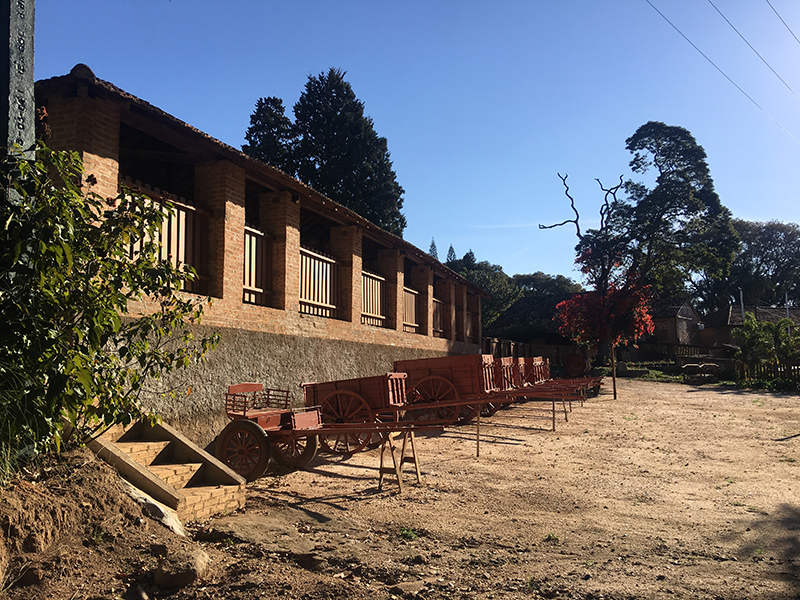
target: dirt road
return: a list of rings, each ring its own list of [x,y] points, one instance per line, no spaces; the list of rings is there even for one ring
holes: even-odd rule
[[[400,496],[392,479],[377,491],[378,450],[345,459],[321,455],[305,471],[266,477],[250,485],[246,510],[202,524],[193,531],[215,566],[205,580],[169,594],[152,586],[146,559],[122,552],[127,542],[124,532],[109,543],[83,544],[81,561],[98,573],[102,565],[124,556],[141,573],[124,581],[138,585],[145,597],[196,598],[578,598],[582,599],[675,598],[771,599],[800,597],[800,480],[800,397],[624,380],[619,383],[619,399],[613,400],[608,385],[584,406],[574,406],[567,423],[560,414],[555,433],[541,404],[519,403],[482,422],[480,455],[477,459],[474,425],[417,438],[423,482],[415,485],[412,466],[406,465],[407,492]],[[99,583],[74,598],[114,598],[126,587],[117,583],[113,593]],[[13,598],[37,599],[36,586],[13,590]],[[75,570],[60,588],[68,596],[79,570]],[[133,548],[141,555],[147,548],[141,537]],[[68,544],[63,543],[60,556],[69,563]]]

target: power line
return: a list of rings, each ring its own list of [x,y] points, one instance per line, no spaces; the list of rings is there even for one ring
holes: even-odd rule
[[[770,2],[769,0],[765,0],[766,2],[781,21],[797,42],[800,44],[800,39],[797,37],[789,26],[781,16]]]
[[[674,24],[649,0],[645,0],[665,21],[699,53],[721,74],[754,105],[777,125],[796,142],[800,145],[800,141],[780,123],[773,117],[736,83],[697,46]]]
[[[708,0],[709,3],[739,36],[772,72],[797,99],[800,100],[800,98],[789,85],[775,70],[752,45],[720,10],[713,2],[712,0]]]

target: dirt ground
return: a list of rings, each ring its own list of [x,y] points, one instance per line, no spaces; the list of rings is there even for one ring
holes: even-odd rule
[[[281,598],[325,599],[342,598],[555,598],[606,599],[655,598],[771,599],[800,597],[800,503],[794,501],[799,489],[800,397],[675,384],[620,380],[618,400],[613,400],[609,379],[598,397],[572,409],[567,423],[561,413],[553,433],[544,404],[517,403],[481,423],[480,458],[476,458],[475,425],[417,436],[417,448],[422,470],[422,484],[416,484],[412,465],[405,465],[406,491],[400,495],[393,477],[377,490],[378,450],[343,458],[320,454],[305,471],[270,475],[249,485],[246,510],[191,526],[193,540],[185,541],[145,517],[122,496],[117,506],[109,505],[113,477],[87,455],[70,458],[84,471],[58,475],[37,484],[21,483],[5,493],[0,509],[31,491],[54,488],[58,497],[84,511],[83,520],[66,528],[58,543],[33,545],[8,513],[2,523],[11,553],[4,593],[12,600],[130,598],[218,599]],[[212,560],[203,579],[176,591],[156,587],[153,573],[163,555],[200,546]],[[81,479],[95,490],[95,496],[71,490]]]

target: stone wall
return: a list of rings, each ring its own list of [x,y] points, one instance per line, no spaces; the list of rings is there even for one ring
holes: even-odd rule
[[[229,385],[244,382],[258,382],[272,388],[291,390],[293,406],[303,406],[301,383],[344,379],[377,375],[391,371],[395,360],[441,356],[449,353],[445,351],[260,332],[214,327],[221,337],[220,343],[204,363],[179,372],[156,384],[161,387],[175,389],[175,397],[165,397],[151,394],[145,401],[149,408],[155,408],[166,422],[200,445],[207,446],[229,421],[224,412],[224,395]],[[207,334],[213,328],[202,326],[194,328],[197,336]]]

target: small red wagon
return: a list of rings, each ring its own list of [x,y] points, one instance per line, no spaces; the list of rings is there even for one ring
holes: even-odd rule
[[[319,410],[315,407],[289,408],[289,390],[265,389],[261,383],[243,383],[230,386],[225,396],[226,413],[231,421],[217,438],[215,448],[217,458],[249,481],[257,480],[266,471],[270,458],[284,467],[296,469],[301,468],[310,462],[316,454],[318,447],[317,431],[321,424]]]

